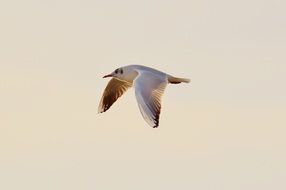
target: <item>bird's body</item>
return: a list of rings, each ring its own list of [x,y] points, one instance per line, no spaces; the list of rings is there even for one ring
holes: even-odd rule
[[[187,83],[191,80],[182,78],[177,78],[155,69],[148,67],[140,65],[131,65],[123,67],[117,69],[109,75],[104,76],[104,78],[109,77],[113,77],[108,84],[104,92],[99,105],[98,112],[101,113],[107,111],[114,102],[129,88],[133,86],[135,89],[135,93],[139,108],[143,117],[150,126],[154,127],[158,127],[159,123],[159,119],[161,108],[161,97],[167,84],[170,83],[175,84],[183,82]]]

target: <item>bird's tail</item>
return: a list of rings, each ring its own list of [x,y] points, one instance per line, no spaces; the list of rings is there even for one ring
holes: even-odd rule
[[[168,76],[168,82],[172,84],[177,84],[182,82],[187,83],[191,82],[190,81],[190,79],[183,78],[179,78],[171,76]]]

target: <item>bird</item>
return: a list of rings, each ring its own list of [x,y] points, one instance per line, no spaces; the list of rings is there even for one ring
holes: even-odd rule
[[[191,79],[174,77],[161,71],[146,66],[140,65],[129,65],[118,68],[111,73],[107,75],[103,76],[104,79],[110,77],[112,78],[108,83],[104,91],[98,107],[98,113],[102,113],[107,111],[114,103],[117,99],[123,95],[129,88],[134,87],[136,99],[141,113],[144,119],[151,127],[156,128],[159,126],[159,119],[161,111],[161,98],[167,85],[167,84],[189,83]]]

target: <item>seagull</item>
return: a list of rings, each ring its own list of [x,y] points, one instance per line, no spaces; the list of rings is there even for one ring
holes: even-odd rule
[[[102,113],[108,110],[118,98],[122,96],[124,92],[133,86],[135,90],[135,94],[140,111],[142,115],[145,120],[151,127],[156,128],[159,126],[159,120],[161,109],[161,98],[164,91],[168,83],[172,84],[185,83],[189,83],[191,79],[173,77],[173,76],[152,68],[140,65],[128,65],[117,69],[110,74],[103,76],[103,78],[112,77],[112,78],[107,85],[104,91],[98,107],[98,113]]]

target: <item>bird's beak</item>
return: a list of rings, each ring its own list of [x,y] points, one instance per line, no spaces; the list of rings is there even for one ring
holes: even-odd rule
[[[112,77],[114,76],[112,74],[108,74],[108,75],[103,76],[103,78]]]

